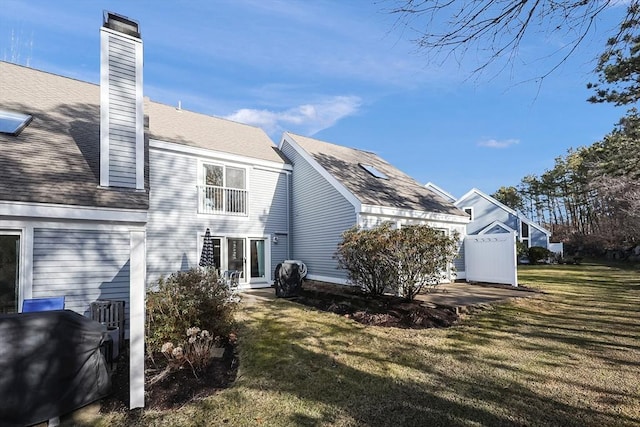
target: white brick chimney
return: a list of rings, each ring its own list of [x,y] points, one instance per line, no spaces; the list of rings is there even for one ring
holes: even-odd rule
[[[100,162],[100,185],[106,187],[123,187],[144,190],[144,125],[143,102],[143,47],[138,23],[123,16],[105,11],[103,25],[101,29],[101,83]]]

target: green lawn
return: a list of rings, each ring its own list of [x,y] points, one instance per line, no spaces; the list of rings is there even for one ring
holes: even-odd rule
[[[366,327],[343,317],[312,310],[281,300],[244,308],[239,319],[240,370],[235,386],[215,396],[168,413],[148,411],[136,419],[115,415],[99,418],[97,425],[122,425],[337,426],[447,426],[512,425],[595,426],[640,425],[640,274],[638,269],[622,269],[593,264],[576,266],[529,266],[520,269],[520,283],[545,291],[540,295],[503,304],[465,318],[458,326],[449,329],[407,330]]]

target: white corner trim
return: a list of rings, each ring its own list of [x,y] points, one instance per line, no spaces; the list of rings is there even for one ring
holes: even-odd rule
[[[130,386],[130,400],[129,405],[130,409],[144,407],[144,361],[145,315],[146,249],[146,233],[142,231],[131,231],[130,236],[130,288],[129,292],[130,306],[130,370],[129,374]]]
[[[475,220],[475,208],[472,206],[466,206],[459,208],[466,213],[467,208],[468,209],[471,211],[470,216],[470,222],[476,221]]]
[[[285,142],[290,146],[317,172],[343,196],[348,202],[352,204],[358,213],[361,209],[362,202],[350,191],[323,167],[305,150],[297,143],[292,135],[286,132],[283,135],[279,148],[281,151]]]
[[[50,219],[81,220],[143,223],[147,223],[147,211],[139,209],[124,209],[93,207],[66,205],[4,201],[0,201],[0,216],[15,217],[43,218]]]
[[[104,187],[109,187],[109,113],[109,70],[108,66],[109,48],[108,38],[111,31],[103,27],[100,33],[101,52],[100,71],[100,185]]]
[[[145,163],[144,152],[144,141],[145,137],[144,122],[144,105],[143,82],[143,44],[140,42],[135,44],[135,57],[136,79],[136,140],[135,144],[136,154],[136,189],[143,190],[145,184],[144,167]]]

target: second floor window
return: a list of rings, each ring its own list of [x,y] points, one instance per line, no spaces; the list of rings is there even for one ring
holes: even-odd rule
[[[200,186],[200,213],[213,213],[233,215],[247,215],[246,169],[224,165],[208,164],[203,164],[203,185]]]

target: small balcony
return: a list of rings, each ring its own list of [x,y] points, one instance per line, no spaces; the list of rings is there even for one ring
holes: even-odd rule
[[[247,203],[248,191],[243,189],[228,188],[224,187],[205,185],[198,186],[199,208],[198,212],[202,214],[218,214],[236,216],[247,216]]]

